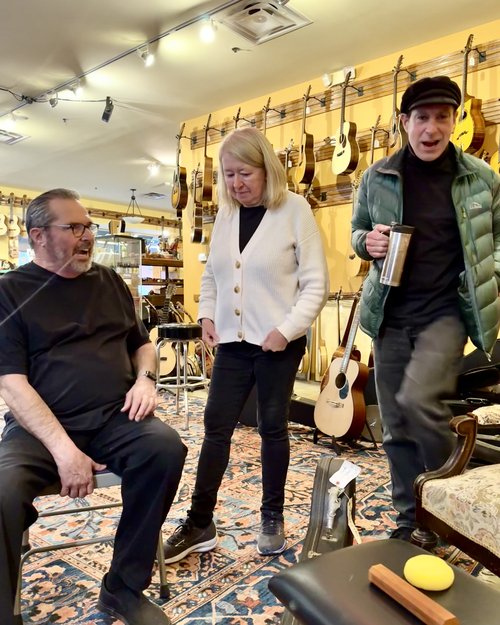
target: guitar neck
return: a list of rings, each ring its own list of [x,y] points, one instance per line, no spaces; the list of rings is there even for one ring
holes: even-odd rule
[[[350,329],[346,347],[342,360],[341,366],[341,370],[344,374],[347,370],[351,356],[353,350],[355,337],[359,326],[360,314],[359,308],[357,309]]]

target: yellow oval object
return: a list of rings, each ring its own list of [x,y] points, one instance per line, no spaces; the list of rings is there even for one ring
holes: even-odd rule
[[[405,564],[403,572],[404,576],[409,583],[416,587],[424,590],[437,591],[445,590],[451,586],[454,580],[454,572],[450,565],[437,556],[431,555],[418,555],[408,559]]]

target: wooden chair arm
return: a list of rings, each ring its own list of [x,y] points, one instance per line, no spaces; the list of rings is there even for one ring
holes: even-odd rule
[[[414,491],[417,498],[421,499],[423,485],[429,480],[433,479],[446,478],[461,474],[467,465],[472,455],[475,445],[477,430],[478,426],[477,417],[471,413],[455,417],[450,420],[450,427],[457,435],[457,440],[455,448],[452,453],[443,466],[436,470],[420,474],[416,479],[414,485]]]

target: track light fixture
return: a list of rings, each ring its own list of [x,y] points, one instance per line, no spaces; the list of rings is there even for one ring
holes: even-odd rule
[[[56,107],[59,101],[59,96],[57,91],[52,91],[47,94],[48,98],[48,101],[51,107],[54,108]]]
[[[110,96],[106,96],[106,102],[103,113],[102,114],[102,121],[107,122],[109,122],[111,116],[113,111],[114,107],[113,101]]]
[[[75,83],[69,86],[68,88],[73,94],[75,98],[80,98],[82,94],[83,90],[79,78]]]
[[[201,26],[199,35],[202,42],[207,43],[211,43],[215,40],[216,26],[212,19],[206,19]]]
[[[136,200],[135,194],[136,188],[131,188],[132,195],[125,215],[123,219],[126,223],[130,223],[135,224],[140,223],[144,221],[144,217],[142,215]]]
[[[143,61],[145,66],[145,67],[149,67],[153,65],[155,60],[155,58],[154,54],[150,52],[149,47],[150,46],[146,46],[137,50],[138,54]]]

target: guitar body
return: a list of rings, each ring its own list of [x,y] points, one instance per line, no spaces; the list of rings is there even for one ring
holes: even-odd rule
[[[370,261],[365,260],[358,257],[352,249],[352,253],[348,255],[347,262],[347,274],[349,279],[356,278],[364,278],[368,274],[370,267]]]
[[[355,138],[357,127],[354,122],[345,121],[338,130],[335,136],[335,145],[332,160],[332,172],[337,175],[344,174],[349,174],[355,171],[357,165],[359,160],[359,148]]]
[[[159,378],[170,375],[173,371],[176,365],[176,354],[174,349],[172,343],[168,342],[162,346],[159,357]],[[150,330],[149,334],[151,342],[156,346],[158,339],[158,332],[157,325]]]
[[[360,436],[365,424],[365,404],[363,392],[368,378],[368,367],[362,363],[350,359],[345,374],[341,369],[341,359],[334,358],[323,378],[321,385],[321,391],[316,403],[314,413],[314,421],[317,428],[323,433],[338,439],[355,440]]]
[[[295,188],[298,189],[298,185],[301,184],[309,185],[313,182],[315,171],[314,136],[310,133],[305,132],[303,135],[303,139],[301,144],[300,151],[299,161],[295,170],[294,180],[295,182]]]
[[[175,171],[172,189],[171,198],[172,207],[178,211],[183,210],[187,206],[188,196],[187,173],[185,168],[179,166],[177,170]]]
[[[194,201],[194,205],[192,225],[191,232],[191,243],[203,243],[203,206],[201,202]]]
[[[394,121],[394,118],[391,122],[391,125],[388,137],[388,140],[386,152],[387,155],[391,155],[406,145],[408,142],[407,134],[402,124],[399,119],[399,114]]]
[[[499,150],[497,150],[492,156],[489,162],[490,167],[498,174],[500,174]]]
[[[481,100],[470,96],[464,103],[463,110],[456,122],[455,128],[451,138],[452,143],[461,148],[464,152],[475,153],[482,147],[485,135],[485,123],[484,118],[481,112]]]

